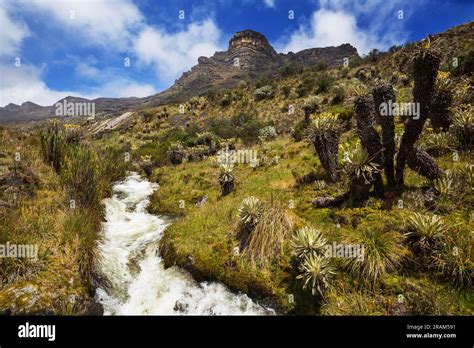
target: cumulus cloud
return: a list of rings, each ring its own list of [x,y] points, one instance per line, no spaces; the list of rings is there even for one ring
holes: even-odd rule
[[[0,7],[0,51],[0,57],[7,57],[12,56],[16,54],[20,51],[21,44],[24,38],[25,38],[30,34],[27,26],[23,22],[16,20],[14,20],[8,15],[6,7]]]
[[[31,101],[42,106],[52,105],[57,101],[69,95],[91,99],[102,97],[145,97],[156,93],[155,87],[150,84],[143,84],[132,79],[127,78],[97,71],[100,76],[100,83],[96,86],[87,88],[87,90],[79,91],[65,90],[61,91],[49,88],[43,81],[42,76],[44,69],[33,66],[23,65],[20,67],[15,67],[11,65],[0,64],[0,76],[2,76],[2,82],[0,85],[0,106],[4,106],[10,103],[21,104],[26,101]]]
[[[191,23],[186,29],[174,33],[170,33],[165,30],[151,27],[148,27],[139,34],[134,47],[134,52],[138,57],[141,64],[153,65],[159,80],[165,82],[170,82],[179,76],[182,72],[187,70],[197,63],[198,56],[210,56],[215,52],[224,48],[221,38],[221,32],[213,20],[209,19],[198,23]]]
[[[10,103],[20,104],[26,101],[31,101],[40,105],[51,105],[58,100],[74,93],[70,91],[56,91],[51,89],[42,81],[41,76],[42,69],[32,66],[23,65],[20,67],[15,67],[12,65],[0,65],[0,76],[2,76],[2,82],[0,85],[0,106],[4,106]]]
[[[407,18],[412,8],[420,1],[413,1],[409,7],[400,0],[370,0],[364,1],[332,0],[320,0],[319,9],[312,13],[309,22],[304,23],[284,41],[277,43],[278,49],[283,52],[294,51],[315,47],[334,46],[346,43],[350,43],[357,48],[359,54],[365,54],[374,48],[384,50],[395,44],[400,44],[404,42],[407,36],[403,29],[403,20],[397,19],[397,11],[404,10],[404,18]],[[369,19],[370,27],[362,28],[359,24],[360,20]]]
[[[90,0],[86,1],[74,0],[69,1],[35,1],[27,2],[25,10],[34,10],[46,15],[51,18],[60,23],[65,30],[73,31],[80,36],[89,40],[91,44],[99,44],[105,46],[112,46],[116,49],[125,49],[129,44],[133,37],[133,33],[141,28],[144,24],[142,15],[138,8],[129,0]],[[87,44],[89,41],[82,41],[81,44]]]

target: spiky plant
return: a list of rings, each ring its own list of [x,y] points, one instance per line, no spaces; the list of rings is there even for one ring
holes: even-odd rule
[[[395,130],[394,117],[388,116],[384,116],[380,114],[380,108],[383,103],[396,102],[395,93],[391,85],[384,82],[381,82],[374,87],[372,91],[376,114],[376,119],[382,128],[382,139],[385,175],[386,175],[388,185],[392,188],[395,184],[394,165],[394,157],[396,148],[395,139]]]
[[[330,287],[330,281],[332,277],[336,272],[335,268],[330,265],[330,260],[323,256],[311,253],[304,257],[304,261],[300,264],[299,269],[300,274],[296,277],[303,280],[303,289],[305,290],[310,289],[313,295],[319,294],[320,296],[324,296],[325,291]]]
[[[457,137],[460,147],[462,150],[471,148],[473,143],[474,135],[474,106],[470,105],[469,106],[457,108],[454,113],[452,129],[452,133]]]
[[[412,151],[413,147],[421,134],[425,123],[429,115],[430,106],[435,92],[435,88],[437,73],[441,61],[441,57],[438,51],[432,49],[430,44],[419,46],[414,53],[413,62],[413,69],[414,87],[413,92],[414,102],[420,103],[420,116],[418,119],[410,118],[406,124],[402,138],[400,148],[397,155],[396,170],[396,181],[398,186],[402,187],[404,183],[404,171],[408,156]]]
[[[235,183],[234,167],[233,164],[229,163],[223,163],[219,166],[220,170],[219,177],[219,182],[221,187],[221,191],[223,196],[228,195],[234,189]]]
[[[337,169],[338,149],[340,137],[341,125],[340,121],[337,116],[331,113],[323,113],[312,118],[308,130],[308,137],[313,144],[323,167],[326,171],[331,181],[336,181],[340,178]]]
[[[354,242],[364,246],[364,256],[362,261],[354,258],[348,259],[346,263],[349,273],[372,284],[376,284],[380,279],[390,272],[395,272],[400,268],[401,262],[406,253],[405,249],[402,246],[402,237],[398,232],[390,231],[386,232],[380,229],[370,230],[364,228]]]
[[[374,176],[380,172],[379,165],[374,162],[373,159],[366,150],[359,146],[351,151],[347,152],[347,156],[345,156],[344,170],[347,174],[350,180],[350,196],[357,202],[362,202],[368,199],[371,185],[374,181]]]
[[[426,251],[440,243],[440,242],[444,237],[447,231],[447,228],[440,216],[436,215],[430,215],[415,213],[407,219],[407,226],[409,229],[408,236],[415,240],[415,244],[419,246],[422,251]]]
[[[425,142],[425,146],[427,147],[427,152],[434,156],[439,156],[448,152],[452,149],[453,140],[449,133],[433,133],[428,136]]]
[[[459,171],[459,175],[462,182],[468,189],[471,188],[471,191],[474,186],[474,165],[472,164],[467,164]]]
[[[374,174],[380,171],[379,165],[374,162],[372,158],[365,149],[359,146],[350,151],[347,152],[347,155],[344,160],[344,169],[347,174],[351,180],[361,180],[367,184],[371,183],[374,179]]]
[[[327,240],[323,237],[321,232],[311,227],[305,226],[297,231],[293,236],[291,244],[292,249],[294,254],[300,259],[304,258],[306,255],[311,254],[324,255]]]
[[[452,193],[453,193],[454,187],[454,180],[453,176],[450,171],[446,171],[443,176],[436,180],[432,182],[432,186],[439,194],[444,195],[448,195]]]
[[[241,223],[248,228],[253,229],[258,222],[260,217],[263,212],[263,205],[261,201],[255,197],[252,196],[245,198],[242,202],[238,212],[238,217]]]
[[[306,124],[310,123],[310,115],[314,114],[318,109],[318,98],[315,96],[311,96],[304,101],[303,109],[305,116],[305,122]]]

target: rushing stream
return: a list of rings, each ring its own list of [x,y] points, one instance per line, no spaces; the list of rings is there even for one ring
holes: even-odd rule
[[[167,226],[166,220],[146,212],[146,208],[149,202],[149,197],[158,186],[142,178],[133,172],[126,180],[115,185],[113,197],[104,200],[106,211],[106,222],[103,229],[103,238],[99,246],[101,260],[98,272],[104,280],[97,290],[96,297],[103,307],[105,315],[158,315],[181,314],[210,315],[246,315],[267,314],[269,311],[255,303],[245,294],[233,294],[222,284],[215,282],[198,283],[185,271],[177,267],[165,268],[158,249],[160,239]]]

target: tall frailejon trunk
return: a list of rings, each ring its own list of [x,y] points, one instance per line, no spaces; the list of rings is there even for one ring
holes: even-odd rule
[[[381,115],[380,108],[384,105],[388,108],[388,104],[397,102],[392,86],[386,83],[379,83],[372,91],[373,96],[377,122],[382,126],[382,140],[384,159],[384,169],[387,181],[389,187],[395,187],[394,161],[395,151],[395,130],[394,115]]]
[[[412,150],[409,154],[407,158],[407,163],[410,168],[415,171],[419,174],[431,180],[437,179],[441,176],[443,172],[436,163],[434,159],[425,151],[415,145]]]
[[[362,145],[376,164],[383,166],[383,160],[382,143],[379,135],[373,125],[374,121],[372,110],[372,104],[369,96],[365,96],[361,97],[358,97],[355,102],[355,112],[357,124],[357,132],[360,138]],[[382,195],[384,190],[382,177],[380,173],[374,173],[374,190],[377,195]]]
[[[327,173],[331,181],[336,182],[339,178],[339,174],[337,170],[338,150],[339,140],[340,134],[339,130],[333,130],[318,134],[313,138],[313,143],[316,151],[323,167]]]
[[[431,122],[434,128],[441,128],[447,132],[452,121],[451,115],[449,109],[451,105],[452,101],[452,96],[448,89],[444,88],[442,89],[438,88],[435,92],[432,101],[430,109],[430,116]]]
[[[404,183],[404,178],[403,174],[408,156],[414,145],[419,138],[429,114],[431,103],[435,90],[436,77],[440,62],[440,57],[437,53],[430,49],[422,48],[416,54],[413,61],[413,67],[414,87],[413,94],[415,103],[419,103],[419,117],[414,118],[410,118],[406,124],[397,158],[396,169],[396,183],[398,187],[402,187]]]

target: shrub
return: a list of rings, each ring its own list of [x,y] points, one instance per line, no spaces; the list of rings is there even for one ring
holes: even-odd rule
[[[275,138],[277,135],[275,128],[272,126],[267,126],[265,127],[260,129],[259,131],[259,135],[262,140],[267,140]]]
[[[265,209],[261,215],[258,222],[249,237],[248,244],[245,249],[246,254],[254,264],[258,263],[264,267],[270,265],[271,261],[277,258],[281,253],[284,240],[288,237],[291,232],[292,226],[292,221],[280,207],[276,206],[272,206]]]
[[[364,245],[364,257],[362,261],[352,258],[345,262],[351,274],[374,285],[383,277],[387,275],[387,273],[397,271],[401,265],[401,261],[405,254],[405,251],[401,245],[402,236],[398,233],[392,231],[386,232],[380,229],[370,230],[364,229],[355,240],[355,243]]]
[[[258,88],[254,91],[253,96],[256,101],[260,101],[260,100],[273,98],[275,94],[273,87],[269,85],[265,85],[264,87]]]
[[[283,94],[285,98],[288,98],[290,95],[291,90],[291,86],[287,85],[283,85],[280,90],[282,94]]]
[[[303,70],[302,66],[298,64],[294,63],[288,63],[279,69],[279,73],[281,76],[281,77],[285,78],[301,73]]]
[[[319,74],[317,78],[316,79],[316,86],[317,90],[315,90],[319,93],[323,93],[328,91],[331,86],[333,82],[333,78],[326,72],[322,72],[324,73]]]
[[[231,92],[226,92],[221,99],[220,102],[221,107],[225,107],[229,106],[232,102],[233,101],[233,97]]]
[[[340,86],[337,86],[333,88],[332,91],[334,95],[331,101],[331,103],[332,105],[339,104],[343,102],[345,98],[345,93],[344,88]]]
[[[70,195],[83,207],[95,207],[100,204],[100,167],[97,159],[93,151],[81,146],[71,146],[68,150],[61,172],[61,178],[62,182],[67,189]]]
[[[308,255],[312,254],[317,255],[324,255],[325,251],[325,247],[328,241],[322,236],[321,232],[311,227],[306,226],[296,232],[293,236],[291,244],[293,251],[297,258],[302,259]]]
[[[61,167],[65,156],[66,148],[66,143],[64,131],[62,125],[56,121],[49,124],[45,131],[41,132],[40,139],[41,137],[41,146],[43,158],[45,162],[51,165],[58,174],[61,170]]]

